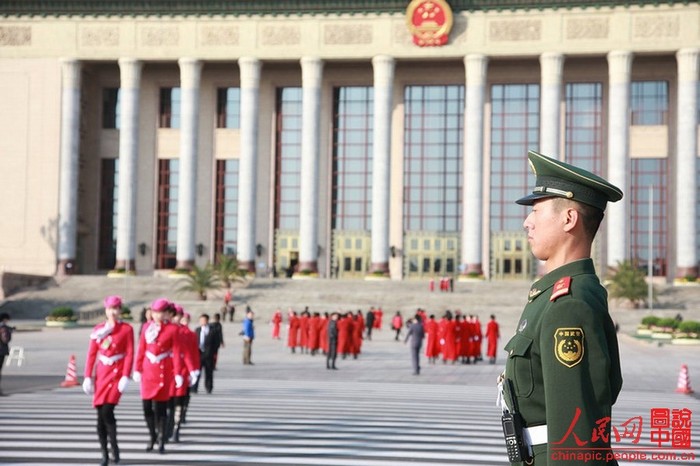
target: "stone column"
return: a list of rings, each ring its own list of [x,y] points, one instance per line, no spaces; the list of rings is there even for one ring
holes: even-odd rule
[[[464,58],[466,77],[465,115],[463,167],[463,184],[462,239],[461,258],[463,275],[478,274],[483,275],[482,256],[483,196],[483,157],[484,135],[484,104],[485,100],[488,59],[485,55],[477,54],[470,54]]]
[[[136,210],[138,185],[137,181],[138,165],[140,87],[141,78],[142,61],[130,58],[119,58],[120,74],[120,99],[121,121],[119,132],[119,157],[117,221],[116,262],[115,269],[135,270],[136,232]]]
[[[676,277],[680,278],[688,276],[698,278],[698,268],[696,223],[699,201],[697,179],[697,163],[698,144],[697,140],[698,116],[698,60],[700,49],[696,48],[680,49],[676,54],[678,65],[677,144],[676,183]]]
[[[607,54],[609,69],[609,82],[608,165],[607,179],[613,184],[623,190],[624,196],[621,201],[608,204],[606,216],[607,220],[607,265],[614,267],[619,263],[629,258],[629,189],[629,146],[630,118],[629,114],[630,104],[630,78],[633,55],[630,51],[613,51]]]
[[[560,143],[561,112],[562,78],[564,55],[560,53],[544,53],[540,56],[541,74],[541,103],[540,126],[540,152],[555,159],[559,159]]]
[[[202,64],[199,60],[191,58],[182,58],[177,61],[180,67],[181,85],[181,117],[180,140],[180,183],[179,187],[176,267],[180,269],[189,269],[194,265],[195,253],[196,197],[198,130],[200,81]]]
[[[389,227],[391,126],[393,86],[395,62],[393,56],[379,55],[372,59],[374,74],[374,112],[372,178],[372,219],[371,242],[371,261],[370,272],[389,273]]]
[[[257,58],[249,57],[243,57],[238,60],[240,75],[240,129],[238,219],[237,256],[240,268],[255,273],[256,218],[256,189],[258,138],[259,92],[261,62]]]
[[[61,122],[59,164],[59,183],[57,265],[57,271],[58,275],[74,273],[77,244],[77,230],[79,163],[80,118],[81,74],[81,63],[75,59],[61,59],[62,82]]]
[[[318,181],[320,137],[320,104],[323,62],[319,57],[303,57],[301,61],[302,75],[302,110],[301,173],[302,179],[300,193],[300,232],[299,270],[317,272],[318,240]]]

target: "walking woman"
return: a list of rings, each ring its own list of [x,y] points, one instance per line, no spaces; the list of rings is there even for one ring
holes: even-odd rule
[[[150,438],[145,451],[152,451],[158,441],[159,453],[164,454],[167,438],[167,407],[171,394],[171,388],[174,382],[175,387],[179,388],[183,385],[184,379],[181,373],[182,358],[171,356],[180,354],[179,326],[166,322],[164,313],[173,305],[166,299],[160,298],[153,302],[151,306],[152,322],[146,326],[141,334],[135,363],[134,380],[141,383],[141,395],[145,420],[149,431]]]
[[[109,463],[108,448],[108,438],[112,448],[112,461],[119,464],[120,456],[117,440],[117,429],[114,410],[130,380],[134,350],[134,335],[132,326],[119,320],[123,300],[118,296],[110,296],[104,299],[106,322],[96,325],[90,336],[90,340],[85,367],[83,389],[86,394],[93,394],[93,405],[97,411],[97,430],[102,456],[101,465],[105,466]]]

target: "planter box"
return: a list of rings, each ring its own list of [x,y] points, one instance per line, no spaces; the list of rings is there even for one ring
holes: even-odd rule
[[[672,344],[677,345],[700,345],[700,339],[696,338],[676,338],[672,340]]]
[[[77,321],[62,321],[48,320],[46,321],[46,325],[47,327],[58,328],[70,328],[75,327],[78,325]]]

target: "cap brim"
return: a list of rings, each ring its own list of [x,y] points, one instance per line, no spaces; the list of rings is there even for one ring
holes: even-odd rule
[[[545,198],[558,197],[548,193],[533,193],[529,195],[519,199],[515,201],[517,204],[522,205],[529,206],[534,204],[536,200]]]

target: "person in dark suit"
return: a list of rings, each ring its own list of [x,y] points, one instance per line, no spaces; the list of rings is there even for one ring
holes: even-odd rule
[[[417,314],[410,325],[407,335],[405,339],[406,344],[410,338],[410,346],[412,361],[414,375],[419,375],[420,371],[420,353],[425,333],[422,321],[421,316]]]
[[[213,389],[213,381],[214,361],[215,351],[218,347],[217,337],[217,332],[213,329],[209,323],[209,314],[201,314],[199,321],[199,325],[196,330],[197,342],[199,347],[201,368],[200,370],[204,377],[204,382],[207,393],[211,393]],[[198,393],[199,377],[193,387],[193,392]]]
[[[225,347],[223,333],[223,328],[221,322],[221,314],[215,313],[213,317],[213,321],[210,323],[210,327],[213,332],[215,336],[214,340],[213,357],[214,362],[213,369],[216,370],[217,363],[219,350],[221,347]]]
[[[339,335],[337,324],[339,316],[337,312],[332,313],[328,322],[328,328],[327,332],[328,338],[328,349],[326,363],[327,361],[327,369],[337,369],[336,364],[338,341],[338,333]]]

